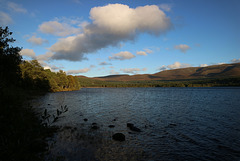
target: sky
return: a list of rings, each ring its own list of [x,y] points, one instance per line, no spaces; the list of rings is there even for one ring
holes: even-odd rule
[[[240,62],[240,0],[124,0],[120,1],[114,0],[38,0],[0,0],[0,26],[4,27],[8,26],[10,31],[13,32],[13,38],[17,40],[12,46],[22,47],[21,54],[24,60],[30,60],[34,59],[38,60],[45,69],[50,69],[53,71],[63,70],[68,74],[92,77],[120,74],[151,74],[166,70],[190,67],[203,67],[211,65],[226,63],[235,63]]]

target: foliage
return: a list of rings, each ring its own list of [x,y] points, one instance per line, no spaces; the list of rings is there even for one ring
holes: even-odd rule
[[[26,105],[25,102],[32,94],[29,94],[21,89],[16,87],[12,87],[4,90],[4,95],[1,94],[0,105],[1,112],[0,115],[0,140],[1,138],[0,145],[0,160],[2,161],[29,160],[33,160],[37,161],[43,160],[42,152],[46,151],[46,148],[48,148],[48,145],[45,139],[53,135],[53,134],[57,129],[54,127],[45,127],[41,122],[38,115],[35,111],[30,105]]]
[[[47,109],[45,109],[43,114],[42,115],[42,122],[44,126],[49,126],[56,122],[61,116],[62,114],[68,111],[67,105],[63,106],[61,106],[61,108],[56,110],[56,117],[53,113],[52,115],[48,113]]]
[[[38,115],[32,107],[24,105],[33,94],[28,92],[35,92],[40,93],[40,90],[47,91],[55,91],[80,89],[78,79],[72,76],[68,76],[62,71],[56,73],[44,69],[37,60],[27,61],[22,61],[22,58],[19,53],[22,48],[9,46],[9,43],[13,43],[15,40],[9,37],[12,35],[7,26],[4,30],[1,26],[0,29],[0,111],[1,109],[0,118],[0,161],[23,160],[43,160],[43,155],[41,155],[46,149],[48,145],[45,139],[50,136],[56,131],[55,127],[44,126]],[[57,111],[57,115],[53,117],[53,121],[57,121],[60,115],[68,110],[66,105]]]
[[[29,62],[27,61],[23,61],[20,66],[22,74],[22,85],[24,88],[33,89],[43,89],[48,90],[50,87],[49,82],[47,78],[47,75],[43,68],[37,61],[38,60],[33,60]]]
[[[80,77],[78,78],[82,87],[210,87],[229,86],[240,86],[240,79],[239,77],[225,78],[205,79],[200,79],[192,80],[194,79],[188,80],[179,80],[159,81],[104,81],[93,79],[82,77]]]
[[[80,89],[80,85],[79,82],[76,77],[72,76],[67,76],[66,73],[61,70],[58,73],[52,72],[48,69],[44,70],[44,69],[37,60],[33,60],[31,61],[23,61],[20,66],[21,67],[22,75],[22,85],[24,88],[35,89],[54,92],[59,91],[78,90]]]
[[[19,53],[21,49],[22,48],[17,47],[13,47],[9,45],[9,43],[13,43],[16,40],[12,38],[11,39],[12,32],[9,32],[9,30],[7,26],[4,30],[0,25],[0,88],[6,87],[14,85],[18,85],[20,77],[20,70],[19,65],[21,61],[22,58]]]

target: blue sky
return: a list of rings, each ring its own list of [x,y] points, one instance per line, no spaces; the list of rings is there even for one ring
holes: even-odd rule
[[[17,40],[14,46],[18,46],[24,48],[21,52],[25,60],[37,59],[45,68],[49,68],[53,71],[63,70],[68,74],[89,76],[88,77],[102,76],[114,74],[150,74],[165,70],[189,67],[205,66],[223,63],[231,63],[240,62],[240,0],[143,0],[119,1],[113,0],[109,1],[105,0],[44,0],[40,1],[30,0],[0,0],[0,26],[8,26],[13,33],[13,37]]]

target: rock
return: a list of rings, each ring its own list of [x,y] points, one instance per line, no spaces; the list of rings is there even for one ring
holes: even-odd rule
[[[170,123],[167,127],[172,128],[177,126],[178,125],[174,123]]]
[[[142,131],[138,128],[134,126],[129,128],[131,129],[130,130],[137,132],[141,132]]]
[[[117,133],[113,135],[112,138],[117,141],[125,141],[125,135],[121,133]]]
[[[86,118],[82,120],[87,121],[89,120]]]
[[[127,127],[131,128],[132,127],[135,125],[131,123],[127,123]]]
[[[94,125],[90,128],[95,130],[99,129],[99,127],[95,125]]]
[[[136,132],[140,132],[142,131],[138,128],[134,126],[135,125],[131,123],[127,123],[127,127],[131,128],[129,129]]]
[[[174,123],[170,123],[169,126],[178,126]]]
[[[97,125],[97,123],[92,123],[92,125]]]
[[[114,126],[116,125],[110,125],[107,127],[112,128],[116,127]]]

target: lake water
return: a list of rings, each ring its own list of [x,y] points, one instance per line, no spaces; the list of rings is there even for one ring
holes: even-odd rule
[[[49,114],[56,114],[56,109],[67,104],[68,110],[66,113],[62,114],[60,119],[51,125],[61,126],[61,128],[54,138],[49,139],[49,152],[46,156],[46,160],[56,159],[63,160],[146,160],[150,161],[161,160],[165,161],[170,160],[233,160],[240,161],[240,88],[84,88],[78,91],[51,93],[33,101],[32,103],[40,112],[47,108]],[[125,134],[126,140],[122,142],[116,141],[112,139],[112,135],[119,132]],[[131,130],[127,127],[127,123],[133,123],[135,127],[141,129],[141,132],[136,132]],[[91,128],[93,123],[99,128],[96,129]],[[108,125],[114,125],[114,128],[109,128]],[[84,121],[85,118],[89,120]]]

